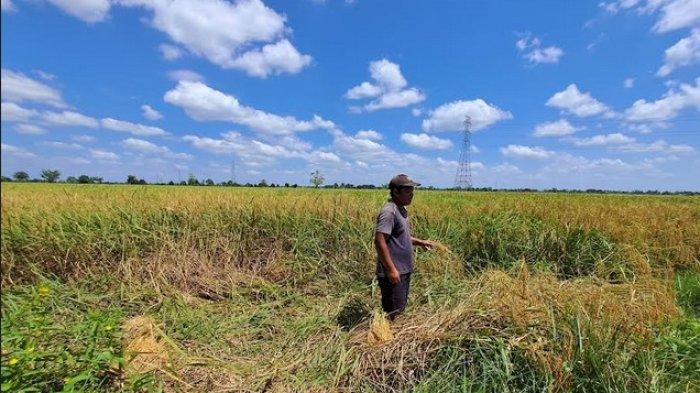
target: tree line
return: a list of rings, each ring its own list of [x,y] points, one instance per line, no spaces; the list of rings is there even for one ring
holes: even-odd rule
[[[190,174],[187,180],[149,183],[145,180],[134,175],[129,174],[124,182],[108,182],[99,177],[85,175],[75,176],[69,176],[61,181],[61,171],[53,169],[43,169],[40,174],[40,178],[33,178],[25,171],[17,171],[10,177],[2,176],[0,180],[4,182],[34,182],[84,184],[121,184],[142,185],[151,184],[155,185],[188,186],[217,186],[240,187],[277,187],[290,188],[305,187],[296,183],[268,183],[264,178],[257,183],[240,183],[229,180],[216,183],[210,178],[200,181],[194,174]],[[439,190],[477,192],[488,192],[571,193],[608,194],[674,195],[700,195],[700,191],[675,191],[641,190],[626,191],[597,189],[592,188],[586,189],[567,189],[551,188],[547,189],[475,187],[466,189],[454,188],[440,188],[431,186],[421,187],[421,190]],[[361,184],[341,183],[325,184],[325,178],[320,171],[316,170],[310,174],[309,182],[314,188],[335,189],[386,189],[388,185]]]

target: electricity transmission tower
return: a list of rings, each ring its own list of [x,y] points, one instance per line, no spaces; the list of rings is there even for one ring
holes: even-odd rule
[[[460,157],[455,178],[455,188],[464,190],[472,188],[471,161],[471,118],[467,115],[464,122],[464,131],[460,154]]]

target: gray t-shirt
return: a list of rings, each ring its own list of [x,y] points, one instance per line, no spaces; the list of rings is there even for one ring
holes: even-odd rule
[[[401,274],[409,273],[413,271],[413,250],[411,238],[411,229],[408,220],[407,210],[403,207],[398,207],[392,200],[385,203],[377,217],[375,232],[380,232],[389,235],[386,239],[392,260],[400,275]],[[376,272],[379,277],[386,277],[386,272],[378,256]]]

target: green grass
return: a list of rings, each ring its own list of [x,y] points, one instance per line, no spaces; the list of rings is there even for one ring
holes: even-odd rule
[[[700,390],[700,299],[700,197],[669,197],[494,193],[417,192],[415,202],[409,209],[415,236],[441,241],[451,248],[451,254],[418,251],[412,291],[403,325],[412,336],[399,347],[373,348],[364,345],[369,316],[378,308],[378,289],[373,279],[375,256],[371,236],[376,212],[386,198],[382,191],[341,190],[96,186],[2,184],[2,391],[131,391],[239,389],[285,391],[416,391],[420,392],[633,391],[667,392]],[[123,322],[141,314],[153,317],[176,349],[176,368],[134,376],[124,373]],[[471,309],[469,300],[486,290],[479,280],[496,269],[516,278],[506,307],[520,301],[521,285],[540,285],[521,274],[553,276],[552,298],[543,300],[550,313],[541,318],[527,316],[541,303],[525,301],[516,307]],[[639,331],[619,322],[615,315],[592,316],[592,309],[575,302],[597,301],[598,296],[608,296],[602,304],[638,300],[634,307],[662,307],[659,318],[640,321]],[[567,283],[580,283],[589,292],[565,301],[554,298]],[[666,304],[659,288],[670,285],[681,313]],[[465,324],[476,317],[477,325],[461,325],[449,319],[451,312],[460,312]],[[437,328],[437,336],[420,337],[421,329]],[[632,319],[657,314],[629,312]],[[548,359],[552,365],[544,368],[541,359]]]

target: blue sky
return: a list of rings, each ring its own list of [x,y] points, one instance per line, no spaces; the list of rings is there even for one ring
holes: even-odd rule
[[[128,173],[153,181],[186,179],[189,174],[218,181],[230,179],[233,160],[238,182],[308,183],[310,171],[319,169],[330,183],[383,184],[396,173],[407,173],[425,185],[452,186],[459,158],[461,121],[468,115],[473,119],[473,186],[512,187],[700,190],[700,3],[696,0],[626,0],[603,2],[437,1],[433,2],[312,0],[287,1],[165,0],[2,0],[2,175],[24,170],[37,178],[42,168],[60,169],[64,177],[85,174],[123,181]]]

